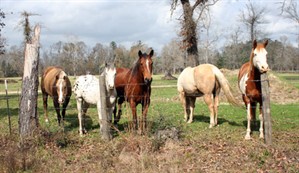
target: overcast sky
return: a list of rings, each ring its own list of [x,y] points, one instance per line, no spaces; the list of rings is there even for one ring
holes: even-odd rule
[[[72,0],[68,1],[60,0],[0,0],[0,8],[7,14],[5,19],[3,20],[6,25],[1,34],[6,38],[9,46],[16,45],[20,45],[23,39],[22,30],[18,26],[21,12],[26,11],[31,13],[35,13],[41,15],[29,17],[32,25],[39,23],[42,25],[41,38],[42,49],[46,49],[51,45],[59,41],[84,41],[88,46],[92,47],[97,43],[101,43],[107,46],[112,41],[130,48],[131,45],[139,40],[151,47],[155,49],[157,53],[161,53],[162,47],[176,37],[180,27],[177,19],[181,10],[177,10],[173,17],[170,16],[170,0]],[[238,16],[241,10],[245,8],[246,0],[220,0],[211,10],[213,19],[210,34],[217,34],[220,38],[216,46],[221,47],[227,35],[239,25]],[[267,33],[269,38],[278,40],[282,36],[287,36],[290,43],[297,46],[295,33],[298,33],[298,24],[292,21],[279,16],[279,4],[280,0],[256,0],[254,4],[267,7],[267,14],[264,18],[269,22],[262,26]],[[204,40],[204,35],[200,37]]]

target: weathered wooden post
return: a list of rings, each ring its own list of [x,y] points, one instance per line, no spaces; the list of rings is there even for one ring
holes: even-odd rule
[[[264,136],[265,142],[267,145],[271,145],[272,143],[272,127],[270,109],[270,101],[269,86],[269,82],[268,77],[266,73],[262,73],[264,74],[261,74],[261,78],[262,96],[263,107],[264,123]]]
[[[100,131],[103,139],[106,140],[111,140],[112,138],[110,121],[109,114],[108,112],[107,114],[107,96],[105,80],[105,76],[100,75],[99,78],[99,82],[101,101],[100,112],[101,110],[101,119],[99,116]]]
[[[22,81],[22,88],[20,101],[19,108],[19,131],[21,138],[32,134],[32,133],[38,126],[37,102],[38,96],[38,89],[39,81],[38,74],[39,52],[40,44],[39,46],[40,29],[40,25],[36,25],[34,31],[34,35],[31,43],[26,43],[25,48],[24,69]]]
[[[5,78],[5,86],[6,96],[7,108],[7,112],[9,127],[9,132],[11,135],[11,118],[9,106],[8,90],[7,87],[8,89],[7,85],[7,81]]]

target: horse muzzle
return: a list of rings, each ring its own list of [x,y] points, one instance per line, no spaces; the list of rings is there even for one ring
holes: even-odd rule
[[[145,78],[144,81],[146,85],[150,85],[152,81],[152,78],[148,79],[150,78]]]

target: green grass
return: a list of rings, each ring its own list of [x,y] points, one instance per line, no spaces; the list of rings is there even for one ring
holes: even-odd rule
[[[188,124],[183,121],[184,112],[178,97],[176,86],[163,88],[153,87],[148,115],[149,134],[144,136],[134,135],[128,132],[128,123],[132,119],[128,103],[124,105],[122,118],[119,125],[120,132],[116,134],[113,140],[109,142],[100,139],[97,111],[94,105],[89,108],[86,125],[88,134],[84,138],[79,137],[76,103],[73,95],[68,107],[64,131],[58,126],[51,98],[49,100],[49,114],[50,124],[44,122],[41,94],[38,98],[38,108],[39,120],[42,131],[30,144],[24,151],[19,148],[18,129],[19,94],[9,94],[9,103],[13,134],[9,136],[7,113],[5,95],[0,95],[0,172],[24,172],[65,172],[93,172],[97,170],[101,172],[128,172],[134,170],[134,172],[240,172],[241,167],[243,172],[297,172],[299,163],[297,159],[299,154],[298,143],[299,135],[299,115],[298,104],[271,104],[272,132],[273,143],[271,147],[265,146],[263,140],[259,139],[259,127],[252,127],[252,141],[244,141],[247,121],[245,109],[229,105],[221,101],[219,108],[218,126],[209,130],[209,111],[202,98],[197,98],[194,120],[193,124]],[[154,136],[156,131],[176,127],[181,132],[179,141],[172,140],[162,141]],[[176,85],[176,80],[168,81],[161,80],[161,75],[155,75],[152,86]],[[13,83],[11,89],[20,88],[20,83]],[[235,83],[236,77],[232,76],[227,78]],[[139,104],[138,111],[139,116],[141,108]],[[1,84],[1,93],[3,88]]]
[[[282,80],[294,86],[299,89],[299,74],[297,73],[273,73],[277,76]]]

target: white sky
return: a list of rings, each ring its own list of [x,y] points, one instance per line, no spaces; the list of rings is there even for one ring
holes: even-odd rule
[[[92,47],[97,43],[101,43],[107,46],[112,41],[130,48],[131,45],[139,40],[151,47],[159,54],[163,46],[177,36],[180,27],[176,19],[179,14],[179,10],[175,12],[175,16],[171,18],[170,13],[170,6],[171,0],[72,0],[68,1],[60,0],[0,0],[0,8],[7,14],[5,19],[3,20],[6,25],[2,31],[2,35],[6,38],[9,46],[16,45],[20,45],[23,39],[22,30],[18,27],[18,23],[21,19],[20,14],[24,11],[41,15],[29,17],[32,25],[38,23],[42,24],[41,39],[42,49],[46,49],[51,45],[59,41],[84,41],[88,46]],[[248,0],[221,0],[211,8],[213,20],[210,35],[217,34],[220,38],[216,46],[220,47],[224,44],[226,36],[239,25],[238,19],[241,9],[244,9]],[[279,16],[279,4],[280,0],[256,0],[256,5],[267,6],[268,12],[265,17],[269,22],[263,26],[269,37],[274,40],[279,38],[284,35],[288,37],[290,43],[297,46],[296,35],[299,27],[292,21]],[[206,38],[201,35],[200,38]]]

